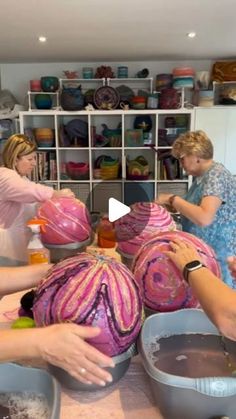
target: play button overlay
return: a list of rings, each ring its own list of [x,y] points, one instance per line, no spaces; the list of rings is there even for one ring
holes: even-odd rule
[[[114,198],[109,198],[109,206],[108,213],[109,221],[112,222],[113,222],[128,214],[131,210],[129,206],[126,205]]]
[[[148,227],[151,210],[153,191],[152,194],[148,193],[148,188],[146,183],[133,182],[129,182],[125,179],[123,193],[122,190],[122,183],[107,181],[102,182],[101,180],[93,182],[92,192],[87,196],[86,205],[89,209],[92,203],[91,219],[93,232],[97,234],[102,225],[103,236],[106,236],[106,240],[114,242],[114,229],[115,231],[115,238],[117,243],[135,241],[143,239],[143,233]],[[82,195],[82,184],[80,190]]]

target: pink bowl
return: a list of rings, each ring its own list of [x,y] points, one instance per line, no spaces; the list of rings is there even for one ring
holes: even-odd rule
[[[41,80],[30,80],[30,91],[35,92],[40,92],[41,90]]]

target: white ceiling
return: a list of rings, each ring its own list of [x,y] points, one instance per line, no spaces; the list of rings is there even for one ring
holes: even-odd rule
[[[236,57],[235,41],[236,37],[236,0],[62,0],[0,0],[2,7],[0,18],[0,63],[19,62],[64,62],[73,61],[77,62],[114,61],[144,61],[200,59],[231,59]],[[41,44],[36,39],[41,35],[45,35],[48,39],[47,43]],[[197,38],[190,39],[185,35],[191,31],[197,32]]]

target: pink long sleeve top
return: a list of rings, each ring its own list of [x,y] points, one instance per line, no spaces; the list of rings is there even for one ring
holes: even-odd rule
[[[53,188],[43,185],[34,183],[26,178],[22,177],[14,170],[3,167],[0,167],[0,228],[9,228],[12,224],[17,216],[21,211],[24,204],[29,204],[39,202],[43,202],[51,198],[54,192]]]

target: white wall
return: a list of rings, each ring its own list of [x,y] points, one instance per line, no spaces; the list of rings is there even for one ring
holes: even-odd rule
[[[117,67],[121,65],[127,65],[129,69],[129,77],[134,77],[138,71],[144,68],[148,68],[150,73],[150,77],[155,78],[158,73],[166,73],[171,72],[174,67],[179,66],[192,66],[197,71],[206,70],[210,70],[213,62],[209,60],[202,60],[200,61],[167,61],[145,62],[116,62],[76,63],[28,63],[0,64],[0,69],[1,89],[9,89],[15,96],[19,103],[23,104],[28,90],[29,90],[29,80],[34,79],[38,79],[42,76],[48,76],[52,75],[60,78],[64,77],[63,72],[64,70],[77,71],[82,79],[82,68],[88,66],[94,67],[94,72],[99,65],[110,65],[116,76]]]

